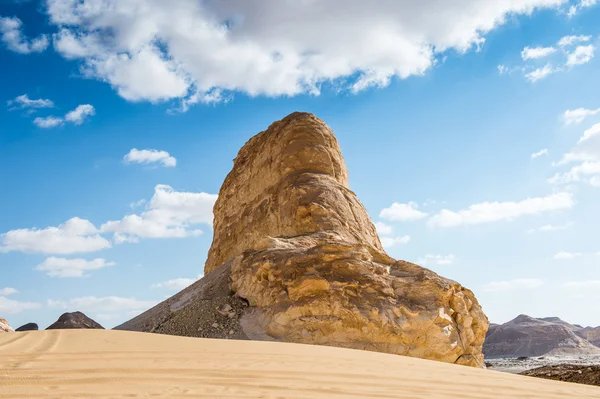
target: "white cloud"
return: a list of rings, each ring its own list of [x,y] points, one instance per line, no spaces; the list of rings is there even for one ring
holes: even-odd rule
[[[93,106],[89,104],[83,104],[78,106],[73,110],[67,113],[64,117],[65,121],[71,122],[77,125],[81,125],[88,116],[95,115],[95,110]]]
[[[582,253],[574,253],[563,251],[557,253],[552,257],[556,260],[564,260],[573,259],[577,257],[579,257],[583,255]]]
[[[577,43],[584,42],[588,42],[591,38],[591,36],[577,35],[568,35],[570,36],[565,36],[560,39],[557,44],[561,47],[564,47],[572,45]]]
[[[597,4],[597,0],[580,0],[579,3],[573,5],[569,7],[567,14],[569,17],[573,17],[575,15],[582,9],[586,8],[591,7]]]
[[[552,232],[566,229],[573,226],[574,223],[570,222],[563,225],[559,225],[559,226],[548,224],[550,225],[544,225],[538,228],[536,228],[528,230],[528,233],[532,234],[538,232]]]
[[[589,161],[595,162],[600,161],[600,123],[598,123],[586,130],[584,132],[573,149],[562,157],[562,158],[558,163],[558,165],[562,165],[578,161],[584,162]]]
[[[87,271],[96,270],[115,265],[115,262],[108,262],[104,259],[98,258],[89,261],[81,258],[69,259],[53,257],[49,257],[42,263],[36,267],[36,270],[45,271],[49,276],[54,277],[68,278],[75,277],[89,277],[84,273]]]
[[[428,254],[418,259],[416,263],[424,266],[429,265],[446,265],[453,264],[455,259],[455,254],[442,255],[432,254]]]
[[[483,286],[483,290],[489,292],[494,292],[515,290],[526,289],[531,289],[538,288],[544,285],[544,281],[537,279],[523,278],[521,279],[517,279],[506,281],[491,282]]]
[[[92,223],[86,220],[75,217],[62,224],[57,227],[48,227],[44,229],[22,229],[12,230],[4,234],[0,234],[0,252],[20,251],[21,252],[34,252],[52,254],[66,254],[92,252],[111,247],[111,243],[97,233],[99,232]]]
[[[531,154],[531,159],[535,159],[544,155],[548,155],[548,151],[547,149],[543,149],[539,151]]]
[[[41,306],[39,303],[29,302],[25,302],[14,300],[9,299],[2,296],[0,296],[0,314],[6,315],[7,314],[15,314],[25,310],[35,309]]]
[[[46,35],[42,35],[32,40],[27,39],[22,33],[22,23],[20,19],[16,17],[0,17],[0,32],[2,41],[9,50],[23,54],[36,53],[44,51],[48,47],[49,41]]]
[[[8,106],[11,107],[11,110],[21,108],[21,109],[32,108],[50,108],[54,107],[54,103],[48,99],[30,99],[26,93],[22,95],[18,96],[13,100],[8,100]]]
[[[596,109],[577,108],[573,110],[566,110],[562,116],[562,119],[565,125],[578,124],[584,121],[588,117],[596,115],[600,112],[600,108]]]
[[[581,181],[585,177],[592,175],[600,175],[600,162],[584,162],[580,164],[571,168],[568,172],[555,174],[554,176],[548,179],[548,182],[552,184],[566,184]],[[592,180],[596,177],[592,177],[589,183],[592,183]]]
[[[383,247],[387,248],[391,248],[397,245],[405,245],[409,243],[411,239],[412,238],[408,235],[403,235],[405,236],[389,237],[380,237],[380,240]]]
[[[454,227],[462,225],[468,225],[500,221],[505,220],[512,220],[525,215],[533,215],[548,212],[572,208],[574,204],[572,193],[564,192],[560,192],[544,197],[529,198],[518,202],[485,202],[472,205],[467,209],[456,212],[448,210],[443,210],[429,219],[428,224],[433,227]]]
[[[13,288],[7,287],[5,288],[0,289],[0,296],[6,296],[18,293],[19,291]]]
[[[119,221],[109,221],[101,226],[102,232],[113,232],[116,242],[136,241],[138,237],[147,238],[179,238],[199,235],[203,232],[192,227],[198,224],[212,224],[213,216],[212,211],[217,195],[205,193],[183,192],[174,191],[169,185],[157,185],[153,196],[147,206],[147,210],[139,215],[134,214],[126,216]]]
[[[392,79],[425,74],[448,49],[463,52],[480,49],[485,41],[485,34],[503,24],[510,16],[531,13],[538,9],[559,7],[567,0],[532,0],[493,2],[486,0],[459,0],[452,2],[425,0],[417,2],[378,2],[366,8],[360,0],[330,0],[315,6],[314,1],[279,1],[273,2],[240,0],[204,2],[185,0],[174,2],[127,0],[82,1],[64,0],[48,0],[47,7],[51,23],[59,26],[59,33],[54,36],[54,46],[64,57],[81,59],[84,74],[110,83],[122,97],[131,101],[182,99],[181,111],[198,101],[209,102],[229,97],[222,92],[242,92],[250,95],[289,96],[305,93],[319,94],[323,83],[339,84],[352,91],[388,85]],[[340,23],[339,10],[343,10],[343,23]],[[306,21],[311,21],[309,30]]]
[[[567,288],[579,289],[594,288],[600,288],[600,280],[588,280],[586,281],[572,281],[564,283],[563,286]]]
[[[161,288],[170,290],[175,291],[179,291],[189,286],[203,276],[199,275],[198,279],[184,278],[177,278],[166,281],[152,285],[152,288]]]
[[[377,222],[374,224],[378,233],[379,234],[383,235],[387,235],[392,234],[393,228],[393,227],[382,222]]]
[[[526,78],[533,83],[546,77],[553,73],[558,72],[559,70],[555,68],[550,64],[546,64],[543,68],[538,68],[530,72],[525,74]]]
[[[161,163],[165,167],[175,167],[177,162],[175,157],[172,156],[166,151],[152,149],[148,149],[140,150],[132,148],[129,153],[124,156],[124,161],[127,163]]]
[[[63,120],[64,119],[50,116],[48,117],[38,117],[34,119],[33,123],[37,126],[41,128],[53,128],[59,126],[63,124]]]
[[[530,47],[526,46],[521,52],[521,56],[523,60],[536,59],[543,58],[548,56],[556,52],[556,48],[552,47]]]
[[[567,65],[571,66],[575,65],[579,65],[587,63],[594,57],[594,53],[595,49],[593,45],[589,45],[585,46],[577,46],[573,52],[568,54],[567,59]]]
[[[157,301],[140,300],[133,298],[128,298],[112,296],[104,297],[87,296],[83,297],[73,298],[67,301],[61,300],[47,300],[47,306],[51,308],[59,308],[68,309],[75,312],[76,310],[86,312],[90,311],[94,312],[119,311],[130,309],[146,309],[152,307],[157,304]]]
[[[379,215],[382,218],[391,221],[407,221],[418,220],[426,217],[428,214],[424,212],[418,211],[418,204],[414,202],[410,202],[406,204],[394,202],[389,208],[382,209]]]
[[[68,112],[64,117],[64,118],[52,116],[44,117],[45,118],[39,117],[34,119],[33,123],[41,128],[51,128],[56,127],[62,125],[66,122],[70,122],[76,125],[81,125],[85,120],[89,116],[95,115],[95,110],[93,106],[89,104],[83,104],[78,106],[73,110]]]

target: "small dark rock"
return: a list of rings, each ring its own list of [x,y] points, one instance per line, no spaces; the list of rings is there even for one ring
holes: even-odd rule
[[[35,323],[31,322],[33,323],[28,323],[16,329],[15,331],[19,332],[28,331],[34,331],[39,330],[39,326]]]
[[[71,313],[65,313],[60,316],[58,320],[47,328],[47,330],[56,329],[105,329],[100,324],[85,315],[84,313],[78,311]]]

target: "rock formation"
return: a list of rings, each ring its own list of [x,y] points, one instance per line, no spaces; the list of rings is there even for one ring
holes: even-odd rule
[[[495,325],[489,329],[483,348],[484,353],[486,357],[529,357],[545,355],[566,355],[589,354],[600,354],[600,349],[576,334],[583,328],[580,326],[572,325],[556,317],[538,319],[525,315],[520,315],[514,319],[502,325]]]
[[[82,312],[77,311],[72,313],[65,313],[60,316],[58,320],[47,328],[47,330],[58,329],[104,329],[100,324],[88,317]]]
[[[0,332],[12,332],[13,330],[9,323],[6,319],[0,318]]]
[[[584,327],[586,328],[581,327],[577,332],[576,330],[576,334],[583,338],[587,340],[592,344],[598,347],[600,347],[600,327]]]
[[[240,337],[337,346],[393,353],[479,367],[483,367],[482,343],[488,326],[487,319],[471,291],[420,266],[390,258],[383,249],[374,227],[365,209],[348,186],[348,176],[338,143],[333,133],[321,120],[308,113],[293,113],[249,140],[240,151],[220,191],[214,210],[214,237],[205,267],[205,277],[179,294],[117,328],[212,337],[202,326],[197,334],[187,325],[214,320],[219,325],[217,314],[206,316],[189,309],[215,309],[219,298],[233,308],[240,327]],[[242,298],[237,305],[230,298]]]
[[[28,323],[16,329],[15,331],[19,332],[28,331],[32,331],[39,330],[39,326],[35,323]]]

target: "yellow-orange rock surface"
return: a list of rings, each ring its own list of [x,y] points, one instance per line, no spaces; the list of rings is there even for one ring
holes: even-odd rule
[[[247,300],[250,306],[239,322],[249,339],[275,340],[356,348],[419,357],[484,368],[482,346],[489,322],[472,292],[459,284],[415,264],[390,258],[385,252],[366,210],[348,186],[348,173],[336,138],[327,125],[312,114],[295,112],[249,140],[240,151],[220,191],[214,210],[214,238],[205,267],[206,275],[226,264],[230,270],[230,286],[236,295]]]

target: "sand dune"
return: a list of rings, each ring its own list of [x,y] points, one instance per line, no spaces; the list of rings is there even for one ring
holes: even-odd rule
[[[538,379],[394,355],[327,347],[266,342],[202,339],[119,331],[83,330],[55,330],[0,334],[0,399],[41,398],[73,399],[96,398],[343,398],[463,398],[467,399],[502,398],[513,399],[600,398],[600,388]]]

